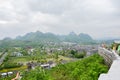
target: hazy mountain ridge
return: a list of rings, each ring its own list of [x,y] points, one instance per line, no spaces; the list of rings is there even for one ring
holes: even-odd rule
[[[36,41],[37,40],[42,41],[42,40],[46,41],[57,42],[61,42],[59,41],[63,42],[61,41],[69,42],[73,42],[77,43],[82,42],[86,42],[93,41],[92,37],[87,34],[81,33],[78,35],[76,33],[72,32],[71,31],[69,35],[56,35],[52,33],[43,33],[38,31],[34,33],[28,33],[24,36],[18,38],[17,36],[16,40],[26,40],[24,41],[28,40],[32,41],[32,40]]]
[[[8,38],[6,38],[0,41],[0,46],[24,46],[35,45],[33,46],[38,45],[41,43],[45,44],[43,43],[53,42],[55,43],[66,42],[78,43],[82,44],[80,43],[86,44],[91,43],[95,43],[95,42],[90,35],[82,33],[81,32],[78,36],[76,33],[72,32],[68,35],[56,35],[52,33],[43,33],[39,31],[35,32],[33,32],[27,33],[27,34],[23,36],[19,36],[14,39]]]

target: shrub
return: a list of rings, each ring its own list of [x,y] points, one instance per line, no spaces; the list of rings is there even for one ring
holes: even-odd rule
[[[15,63],[10,63],[6,62],[3,64],[3,68],[8,69],[9,68],[13,68],[23,66],[21,64]]]

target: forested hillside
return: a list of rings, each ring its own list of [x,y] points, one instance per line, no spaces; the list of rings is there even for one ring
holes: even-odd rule
[[[32,70],[29,72],[25,72],[24,71],[22,80],[98,80],[99,75],[102,73],[106,73],[108,71],[108,67],[104,64],[103,58],[101,57],[97,54],[91,56],[78,61],[72,62],[70,63],[57,65],[57,66],[49,70],[44,70],[40,68],[34,69],[36,70]]]
[[[35,47],[33,46],[38,46],[42,44],[53,43],[68,42],[72,43],[85,44],[95,44],[96,42],[87,34],[80,33],[79,35],[78,35],[73,32],[69,33],[71,34],[65,35],[56,35],[52,33],[43,33],[38,31],[36,32],[27,33],[27,34],[23,36],[19,36],[14,39],[8,38],[6,38],[2,40],[0,40],[0,47],[4,48],[5,47],[22,47],[27,46],[31,46]]]

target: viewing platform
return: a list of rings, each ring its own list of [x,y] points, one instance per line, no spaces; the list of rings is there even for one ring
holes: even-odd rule
[[[104,48],[101,48],[100,46],[99,50],[99,54],[104,58],[105,62],[110,68],[108,72],[109,73],[103,74],[101,74],[98,80],[120,80],[120,58],[118,54],[114,51],[110,51]]]

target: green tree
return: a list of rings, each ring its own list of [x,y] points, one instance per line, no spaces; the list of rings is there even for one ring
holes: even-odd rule
[[[23,76],[24,75],[21,80],[52,80],[52,78],[43,70],[45,69],[39,68],[34,69],[36,70],[32,70],[28,72],[23,72]]]

